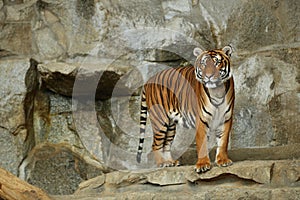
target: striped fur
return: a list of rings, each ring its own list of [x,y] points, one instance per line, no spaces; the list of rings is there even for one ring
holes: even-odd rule
[[[141,100],[140,131],[141,135],[138,148],[137,161],[140,162],[143,147],[147,117],[148,111],[154,135],[152,149],[158,166],[174,166],[179,165],[178,161],[172,159],[170,150],[172,142],[175,136],[177,123],[187,128],[196,128],[196,139],[198,158],[195,169],[198,172],[204,172],[211,168],[210,160],[208,156],[207,142],[207,137],[212,134],[216,135],[218,145],[216,159],[216,163],[220,166],[226,166],[232,163],[227,154],[227,150],[229,135],[232,125],[232,118],[234,103],[234,84],[231,72],[229,59],[232,51],[231,46],[227,46],[222,49],[207,51],[203,51],[197,47],[194,51],[195,56],[197,56],[194,66],[167,69],[150,78],[144,86],[142,91]]]

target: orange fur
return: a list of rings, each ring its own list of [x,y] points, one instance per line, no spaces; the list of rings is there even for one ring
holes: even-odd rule
[[[211,168],[210,160],[208,155],[207,138],[208,134],[216,134],[218,140],[218,146],[216,160],[217,165],[222,166],[230,165],[232,162],[228,157],[227,152],[229,137],[232,125],[232,119],[234,103],[234,83],[231,75],[229,58],[232,51],[231,47],[225,47],[221,50],[204,51],[198,55],[199,50],[195,50],[197,58],[194,66],[167,69],[161,72],[149,79],[143,88],[141,108],[141,135],[145,134],[146,119],[147,117],[146,113],[148,111],[154,135],[152,148],[154,153],[156,161],[159,166],[171,166],[178,165],[178,161],[172,159],[170,151],[172,142],[176,132],[176,125],[181,123],[188,128],[196,128],[196,139],[198,158],[195,168],[196,172],[205,172]],[[144,136],[140,140],[137,159],[140,163]]]

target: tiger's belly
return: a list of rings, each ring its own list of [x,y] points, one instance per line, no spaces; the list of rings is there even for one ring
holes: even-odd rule
[[[219,105],[218,107],[214,107],[211,111],[211,115],[202,115],[206,118],[201,120],[207,122],[207,128],[206,132],[208,137],[212,135],[216,136],[214,137],[218,137],[222,134],[224,127],[224,123],[229,116],[226,115],[226,106],[224,105]],[[192,113],[184,112],[170,112],[169,116],[170,120],[176,124],[185,128],[191,129],[195,129],[196,127],[196,121],[200,119],[196,119],[200,116],[196,116]]]
[[[169,116],[169,117],[171,121],[172,122],[181,126],[185,128],[186,128],[190,129],[195,128],[196,124],[196,117],[191,113],[185,113],[175,112],[171,112]]]

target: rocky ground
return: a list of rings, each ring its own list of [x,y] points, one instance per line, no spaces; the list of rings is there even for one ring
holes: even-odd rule
[[[288,199],[295,200],[300,198],[300,160],[271,160],[269,161],[247,161],[237,162],[226,168],[214,166],[211,170],[203,174],[198,174],[193,171],[193,166],[185,166],[173,168],[154,169],[134,171],[116,171],[102,175],[81,183],[76,191],[73,195],[59,196],[51,196],[56,200],[87,200],[108,199],[170,199],[243,199],[286,200]]]

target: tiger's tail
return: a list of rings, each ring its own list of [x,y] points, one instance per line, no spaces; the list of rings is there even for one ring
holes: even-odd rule
[[[147,120],[147,110],[146,97],[144,88],[143,87],[141,98],[141,102],[140,119],[140,137],[138,149],[137,156],[136,158],[138,163],[142,162],[141,161],[141,158],[143,147],[145,135],[146,124]]]

